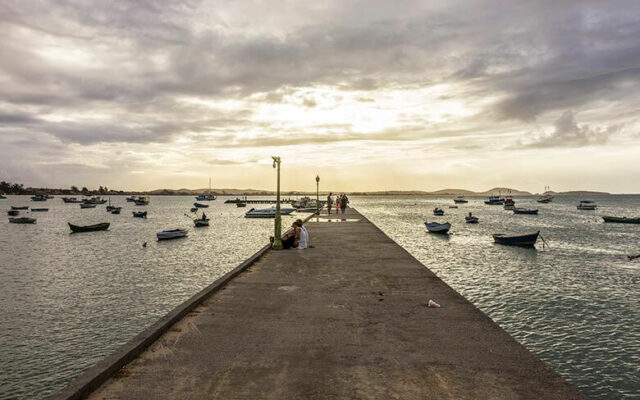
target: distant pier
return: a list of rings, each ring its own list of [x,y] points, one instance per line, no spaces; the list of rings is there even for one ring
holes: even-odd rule
[[[234,204],[238,203],[255,204],[274,204],[276,203],[276,199],[245,199],[237,198],[235,199],[229,199],[225,200],[225,204]],[[288,204],[294,201],[295,200],[289,199],[281,199],[281,203],[285,203]]]
[[[254,257],[204,290],[77,379],[51,399],[177,399],[538,399],[584,399],[582,395],[549,367],[355,210],[349,208],[346,214],[314,217],[306,224],[314,247],[306,250],[269,251],[267,246]],[[436,301],[442,308],[427,308],[428,299]]]

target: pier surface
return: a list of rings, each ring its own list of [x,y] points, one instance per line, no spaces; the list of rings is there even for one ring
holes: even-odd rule
[[[314,248],[298,251],[271,251],[188,314],[134,360],[117,373],[91,395],[92,399],[478,399],[583,399],[582,395],[547,366],[355,210],[349,209],[344,216],[359,222],[315,222],[315,217],[307,225]],[[436,300],[443,308],[427,308],[428,299]]]

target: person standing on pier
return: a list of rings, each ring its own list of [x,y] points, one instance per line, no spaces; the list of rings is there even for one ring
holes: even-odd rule
[[[330,216],[331,212],[332,205],[333,203],[332,192],[331,191],[327,197],[327,203],[328,213]]]
[[[338,214],[340,206],[341,199],[341,195],[337,195],[336,198],[335,206],[335,210],[336,214]]]
[[[347,205],[349,202],[348,198],[346,194],[342,194],[340,197],[340,208],[342,213],[344,214],[345,210],[347,207]]]

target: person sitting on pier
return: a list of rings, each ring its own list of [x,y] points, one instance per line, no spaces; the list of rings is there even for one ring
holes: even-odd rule
[[[302,225],[299,221],[294,221],[292,225],[290,230],[284,235],[282,240],[283,248],[284,249],[298,248],[300,240],[302,230],[301,229]]]
[[[303,222],[300,218],[295,221],[299,224],[301,232],[300,233],[300,238],[297,249],[304,249],[308,247],[309,247],[309,235],[307,230],[305,226],[304,228]]]

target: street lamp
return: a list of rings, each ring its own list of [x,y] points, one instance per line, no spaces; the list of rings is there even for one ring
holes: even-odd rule
[[[274,242],[272,248],[276,250],[279,250],[283,248],[281,237],[281,225],[280,202],[280,165],[281,161],[280,157],[272,156],[273,162],[273,168],[277,168],[277,179],[276,208],[275,225]]]
[[[316,179],[317,187],[317,198],[316,200],[317,210],[316,214],[319,215],[320,213],[319,196],[319,184],[320,178],[318,174],[315,179]]]

